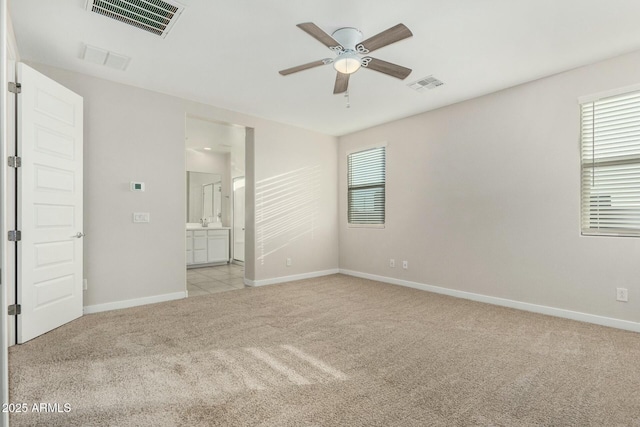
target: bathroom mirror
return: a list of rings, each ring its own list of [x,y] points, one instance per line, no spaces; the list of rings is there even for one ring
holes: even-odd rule
[[[217,174],[187,171],[187,223],[199,223],[204,219],[209,223],[217,223],[221,222],[222,213],[221,210],[221,176]]]

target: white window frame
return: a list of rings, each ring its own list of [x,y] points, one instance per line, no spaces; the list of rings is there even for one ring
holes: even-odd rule
[[[378,144],[354,148],[346,152],[346,157],[347,175],[346,179],[347,195],[347,200],[346,202],[347,206],[346,219],[348,228],[358,228],[381,229],[385,228],[387,220],[387,212],[386,208],[387,204],[387,172],[388,156],[387,143],[383,142]],[[348,170],[349,156],[352,154],[378,148],[385,148],[385,173],[384,190],[385,194],[384,215],[384,223],[378,224],[370,224],[350,223],[349,220],[349,174]]]
[[[592,194],[593,185],[586,178],[590,176],[593,181],[597,168],[633,168],[634,172],[602,171],[600,176],[609,179],[613,184],[606,181],[607,185],[617,185],[620,192],[620,180],[625,179],[624,185],[640,186],[640,178],[630,178],[629,175],[637,175],[640,164],[640,154],[636,153],[620,157],[589,155],[589,148],[585,148],[590,135],[593,139],[590,151],[594,152],[596,137],[595,129],[585,136],[584,131],[584,119],[583,106],[590,104],[596,105],[600,101],[615,101],[615,98],[636,94],[640,95],[640,84],[629,86],[578,98],[580,109],[580,198],[581,206],[580,213],[581,217],[580,221],[581,235],[586,236],[607,236],[640,237],[640,227],[632,223],[640,221],[640,214],[627,203],[616,210],[625,214],[616,213],[615,207],[605,206],[605,213],[610,216],[602,221],[605,225],[601,227],[591,227],[591,222],[587,219],[593,215],[592,196],[587,199],[587,194]],[[623,210],[630,211],[633,216],[626,226],[615,227],[611,225],[621,218],[630,215]],[[640,200],[633,189],[630,196],[625,195],[627,202],[629,197],[633,200]],[[615,182],[609,177],[613,174],[621,175],[626,173],[628,175],[623,178],[615,177]],[[606,197],[610,199],[616,194],[614,189],[610,195],[602,194],[596,197]],[[632,126],[640,126],[640,118],[634,119]],[[595,187],[596,194],[602,191],[602,183],[599,187]],[[624,130],[629,124],[620,125],[620,130]],[[621,113],[616,118],[620,120]],[[640,139],[639,135],[633,138]],[[618,218],[608,219],[614,216]]]

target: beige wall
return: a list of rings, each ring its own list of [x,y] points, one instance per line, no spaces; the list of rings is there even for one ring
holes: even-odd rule
[[[85,274],[90,287],[85,293],[85,306],[185,291],[185,241],[184,237],[185,209],[185,115],[246,126],[255,140],[247,144],[248,165],[256,168],[251,174],[247,170],[248,187],[258,186],[265,182],[300,168],[314,167],[317,172],[317,179],[306,182],[300,190],[314,193],[313,209],[308,211],[316,220],[314,230],[307,230],[292,240],[283,239],[284,230],[271,228],[267,234],[263,231],[269,220],[277,222],[278,218],[267,215],[281,207],[281,200],[290,199],[293,207],[298,201],[286,187],[281,194],[284,199],[262,198],[260,205],[261,222],[255,230],[252,222],[247,221],[247,241],[257,240],[257,234],[261,235],[261,244],[275,250],[256,263],[247,258],[246,276],[253,281],[337,268],[337,175],[335,161],[338,146],[335,138],[177,98],[39,64],[32,64],[35,68],[84,97],[85,111]],[[131,215],[133,211],[150,212],[151,223],[133,225]],[[132,180],[145,181],[145,193],[131,193],[127,187]],[[297,259],[292,267],[285,267],[285,257],[294,252]]]
[[[186,170],[190,171],[217,174],[224,178],[228,175],[229,171],[230,156],[229,153],[211,152],[197,152],[190,150],[186,150]]]
[[[290,128],[271,122],[255,128],[255,186],[255,260],[256,276],[259,280],[329,270],[338,268],[337,185],[337,145],[336,138],[296,128]],[[285,267],[286,257],[292,258],[292,266]],[[250,175],[247,170],[247,182]]]
[[[580,216],[579,109],[577,97],[638,83],[640,79],[640,53],[636,52],[472,100],[342,137],[339,144],[339,192],[340,268],[349,270],[530,303],[638,322],[640,318],[640,238],[584,237],[580,235]],[[346,151],[380,142],[387,142],[387,225],[383,230],[346,227]],[[629,303],[620,303],[615,300],[615,287],[629,288]],[[409,260],[409,270],[401,269],[401,260]],[[389,268],[389,258],[396,259],[396,268]],[[430,96],[428,92],[415,96]]]
[[[86,243],[85,274],[89,281],[85,306],[184,291],[184,114],[248,127],[247,158],[247,241],[247,278],[258,281],[334,269],[341,268],[503,298],[633,321],[640,321],[640,240],[632,238],[582,237],[579,232],[578,96],[638,83],[640,53],[634,53],[452,106],[342,137],[338,148],[332,137],[197,103],[37,64],[36,68],[85,97],[85,205]],[[388,143],[388,223],[384,230],[346,228],[345,151],[380,142]],[[135,225],[130,220],[132,211],[150,211],[152,223]],[[146,193],[130,193],[127,184],[133,179],[147,182]],[[629,288],[629,303],[615,302],[615,287]],[[399,262],[394,270],[388,267],[389,257]],[[399,266],[404,259],[409,261],[408,271]],[[285,267],[286,257],[292,258],[293,266]]]

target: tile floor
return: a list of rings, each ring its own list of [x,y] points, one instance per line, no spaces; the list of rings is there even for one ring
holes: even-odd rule
[[[243,279],[244,275],[244,266],[233,264],[228,264],[219,266],[195,268],[187,270],[187,283],[188,297],[192,297],[245,288],[244,287]]]

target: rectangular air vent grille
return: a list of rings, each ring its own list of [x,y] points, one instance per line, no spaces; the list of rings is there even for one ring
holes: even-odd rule
[[[438,79],[432,76],[428,76],[408,85],[411,88],[417,91],[421,92],[427,90],[436,88],[443,85],[444,83]]]
[[[181,13],[184,7],[173,2],[158,0],[87,0],[87,10],[106,16],[163,37],[165,37]]]

